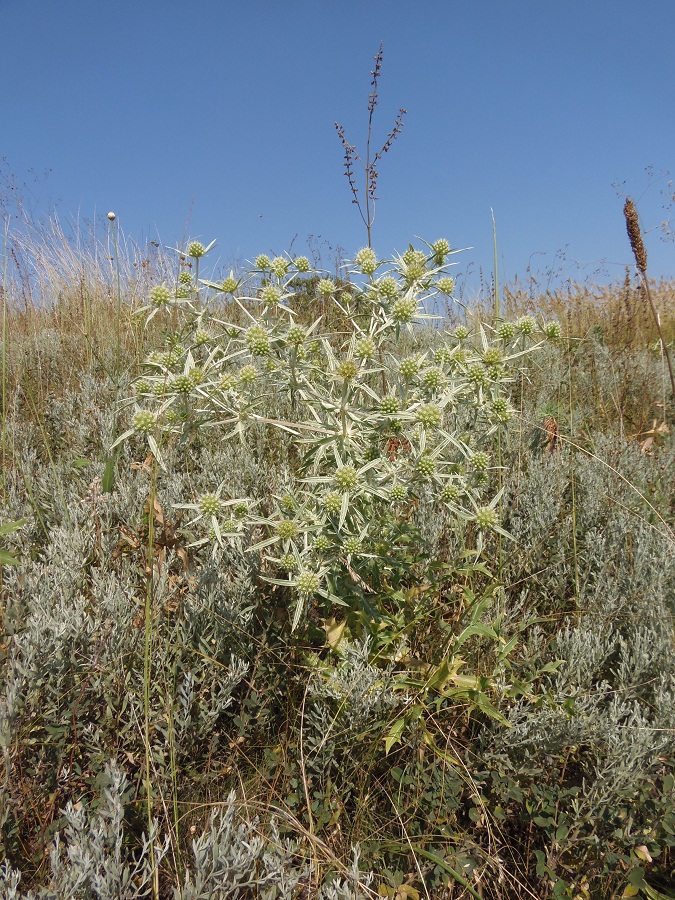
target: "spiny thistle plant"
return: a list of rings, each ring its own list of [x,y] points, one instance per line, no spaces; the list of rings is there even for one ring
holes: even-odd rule
[[[491,530],[508,537],[499,524],[498,497],[486,493],[493,462],[481,446],[514,415],[505,390],[513,364],[533,347],[526,339],[537,327],[534,319],[479,327],[474,335],[461,326],[453,333],[439,330],[435,349],[405,355],[401,345],[414,346],[415,330],[435,317],[425,313],[426,305],[440,294],[451,296],[455,284],[449,273],[453,251],[444,239],[384,261],[366,246],[356,254],[346,274],[349,292],[299,258],[259,256],[244,276],[223,281],[193,280],[185,298],[165,286],[151,290],[146,325],[163,311],[182,307],[187,314],[183,328],[168,335],[165,351],[152,353],[137,384],[132,425],[115,443],[140,434],[162,466],[161,444],[173,436],[185,437],[191,430],[218,427],[226,440],[236,438],[245,445],[251,427],[283,430],[292,444],[298,460],[286,492],[262,497],[228,497],[226,478],[211,492],[182,505],[195,513],[189,525],[200,525],[205,533],[192,546],[252,541],[249,551],[264,553],[267,582],[288,588],[292,631],[314,605],[323,605],[326,616],[338,606],[363,627],[382,614],[395,586],[413,578],[409,556],[413,511],[420,500],[436,502],[455,521],[474,522],[480,552],[483,534]],[[333,303],[344,327],[329,334],[323,329],[321,316],[306,326],[297,323],[301,305],[295,295],[307,298],[301,275],[311,278],[319,299]],[[226,297],[234,314],[229,321],[209,312],[213,302]],[[280,398],[292,415],[281,418],[268,398]]]
[[[347,141],[343,125],[335,122],[336,129],[344,150],[344,168],[353,197],[352,203],[356,204],[362,219],[366,227],[368,248],[371,248],[371,231],[375,216],[376,192],[378,173],[377,165],[384,153],[387,153],[402,130],[404,117],[408,111],[404,108],[400,108],[393,127],[381,149],[371,157],[371,143],[374,111],[378,101],[378,82],[380,77],[383,58],[383,46],[381,42],[378,52],[374,58],[376,67],[372,70],[371,91],[368,102],[368,128],[365,160],[356,152],[356,147]],[[365,176],[364,204],[362,205],[354,171],[356,161],[363,167]]]

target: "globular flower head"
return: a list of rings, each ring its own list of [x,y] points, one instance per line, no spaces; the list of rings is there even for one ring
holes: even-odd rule
[[[439,278],[437,282],[436,281],[436,286],[440,292],[448,297],[452,297],[455,291],[455,278]]]
[[[239,533],[240,529],[240,523],[233,519],[229,519],[220,524],[220,528],[223,533],[233,535]]]
[[[391,314],[394,321],[398,323],[405,324],[411,322],[414,318],[417,312],[417,300],[413,297],[399,297],[394,303],[391,309]]]
[[[516,332],[516,328],[514,324],[510,322],[504,322],[499,325],[498,330],[498,334],[501,339],[506,340],[510,340],[514,337]]]
[[[248,505],[244,500],[235,504],[233,508],[233,514],[236,519],[240,520],[245,518],[248,514],[249,509]]]
[[[320,534],[315,539],[313,544],[313,548],[320,553],[324,553],[328,551],[331,545],[330,541],[326,535]]]
[[[335,283],[330,279],[320,279],[317,286],[317,292],[320,296],[324,298],[329,297],[333,294],[336,288]]]
[[[368,446],[364,452],[364,461],[368,462],[373,461],[380,458],[381,454],[380,449],[377,443],[373,443]]]
[[[480,363],[475,363],[469,367],[467,375],[469,381],[477,386],[485,386],[489,381],[489,375],[484,366]]]
[[[159,285],[152,288],[150,295],[150,301],[153,306],[160,307],[170,301],[171,297],[171,293],[165,285]]]
[[[283,257],[278,256],[272,260],[269,267],[272,273],[277,277],[281,279],[286,275],[290,266],[290,261]]]
[[[488,530],[495,527],[498,523],[498,515],[496,511],[489,507],[481,507],[476,512],[474,518],[477,525],[481,530]]]
[[[402,255],[403,263],[407,266],[415,265],[422,266],[426,266],[426,256],[424,252],[410,248]]]
[[[377,290],[380,297],[387,300],[392,299],[398,295],[398,286],[395,279],[390,276],[386,276],[377,283]]]
[[[509,421],[513,416],[515,412],[505,397],[498,397],[491,402],[491,409],[496,418],[500,421],[503,422]]]
[[[226,391],[232,390],[236,387],[238,380],[234,374],[226,373],[221,378],[219,382],[219,386],[221,390]]]
[[[156,417],[154,413],[148,410],[139,410],[133,417],[132,423],[134,431],[140,434],[148,435],[154,429],[156,421]]]
[[[336,370],[339,377],[349,380],[356,377],[358,369],[354,360],[346,359],[339,363]]]
[[[253,325],[246,330],[246,343],[249,350],[254,356],[263,356],[268,354],[270,350],[270,345],[269,336],[265,328],[259,325]]]
[[[400,362],[399,366],[399,370],[402,376],[407,380],[414,378],[418,374],[420,367],[418,361],[412,357],[407,357]]]
[[[408,492],[406,487],[401,484],[396,484],[391,488],[390,493],[390,497],[393,502],[403,502],[407,497]]]
[[[389,395],[381,399],[380,406],[380,410],[383,415],[391,416],[396,414],[399,409],[399,403],[396,397]]]
[[[486,349],[483,355],[483,362],[488,367],[501,365],[503,358],[502,351],[496,347]]]
[[[294,264],[298,272],[304,273],[309,272],[311,267],[309,259],[305,256],[300,256],[295,258]]]
[[[279,560],[279,565],[282,570],[289,572],[295,571],[298,567],[297,561],[295,557],[291,554],[284,554]]]
[[[444,238],[442,238],[437,240],[432,244],[431,248],[434,258],[435,265],[442,265],[449,254],[451,250],[449,242]]]
[[[139,395],[147,394],[151,392],[151,386],[149,382],[143,379],[135,383],[134,390],[135,394],[141,396]]]
[[[427,404],[422,404],[418,409],[416,413],[416,421],[426,428],[436,428],[441,424],[442,418],[442,410],[435,404],[429,403]]]
[[[461,492],[458,486],[451,482],[445,484],[441,493],[441,497],[442,501],[452,503],[456,502],[459,499]]]
[[[183,284],[179,283],[175,289],[175,297],[178,299],[185,299],[189,298],[191,293],[190,288]]]
[[[369,247],[365,247],[358,251],[355,257],[354,261],[364,274],[371,275],[377,270],[377,260],[375,252]]]
[[[260,270],[265,271],[270,269],[271,262],[269,258],[266,254],[261,254],[256,257],[254,263],[255,267]]]
[[[330,491],[322,498],[322,504],[326,511],[332,514],[336,514],[340,512],[342,505],[342,495],[336,491]]]
[[[299,345],[303,342],[306,336],[305,331],[301,326],[295,325],[288,330],[286,337],[287,342],[292,345],[297,347]]]
[[[425,387],[429,390],[437,390],[442,388],[445,384],[446,378],[442,370],[436,367],[431,367],[425,371],[422,377],[422,381]]]
[[[198,507],[203,514],[213,516],[217,514],[221,506],[221,501],[214,493],[207,493],[200,496],[198,500]]]
[[[477,451],[472,456],[470,462],[474,471],[485,471],[489,464],[489,455],[483,451]]]
[[[178,280],[181,284],[190,286],[192,283],[192,274],[188,271],[183,271],[179,275]]]
[[[237,289],[238,285],[238,280],[231,275],[222,281],[221,286],[222,291],[232,294]]]
[[[198,258],[202,257],[206,253],[206,249],[203,244],[197,241],[194,241],[189,244],[188,249],[188,256],[194,258]]]
[[[295,499],[292,494],[286,492],[281,498],[279,503],[280,507],[284,512],[289,513],[293,513],[296,507],[296,503]]]
[[[183,374],[179,374],[171,381],[171,387],[176,393],[189,394],[192,390],[194,386],[192,380],[189,375]]]
[[[445,364],[450,362],[452,358],[451,351],[446,347],[441,347],[436,349],[434,353],[434,360],[437,365]]]
[[[297,536],[299,532],[299,527],[297,523],[290,519],[285,519],[277,523],[276,528],[277,533],[282,539],[287,540],[291,539]]]
[[[206,344],[212,339],[208,331],[202,329],[198,329],[195,335],[195,345],[200,346]]]
[[[454,335],[456,339],[460,341],[466,339],[469,335],[469,330],[465,326],[459,325],[455,330]]]
[[[555,341],[560,339],[562,333],[561,331],[561,327],[559,322],[549,322],[544,325],[543,330],[546,337],[550,340]]]
[[[371,358],[375,355],[376,349],[375,342],[370,338],[362,338],[356,344],[355,350],[357,358]]]
[[[249,364],[242,367],[239,372],[239,381],[246,384],[251,384],[256,380],[257,376],[257,371],[255,366]]]
[[[193,386],[196,386],[204,381],[206,374],[205,370],[199,366],[194,366],[188,374],[188,376]]]
[[[343,550],[347,555],[351,555],[360,553],[362,546],[361,540],[357,537],[347,537],[343,543]]]
[[[526,315],[520,318],[517,324],[518,330],[524,335],[530,335],[534,332],[536,325],[535,320],[531,317]]]
[[[265,303],[272,305],[277,305],[281,301],[282,295],[278,288],[272,285],[266,285],[261,292],[261,300]]]
[[[156,397],[161,397],[165,394],[166,386],[163,381],[158,381],[153,384],[152,389],[152,394]]]
[[[351,490],[356,486],[359,477],[356,468],[348,464],[339,467],[335,472],[333,477],[336,485],[340,491],[347,492]]]
[[[299,594],[305,596],[311,596],[319,589],[321,582],[320,576],[316,573],[306,569],[302,569],[298,574],[296,580],[296,587]]]
[[[416,467],[418,474],[424,478],[430,478],[435,473],[436,469],[435,459],[428,455],[423,455],[418,459]]]

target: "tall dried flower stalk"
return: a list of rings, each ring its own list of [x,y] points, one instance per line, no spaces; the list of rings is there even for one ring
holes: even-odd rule
[[[645,291],[659,335],[661,346],[667,362],[670,377],[672,393],[675,401],[675,379],[669,349],[663,337],[660,320],[652,298],[647,275],[647,255],[640,227],[638,214],[634,202],[628,196],[624,206],[624,214],[628,235],[635,259],[637,268],[641,276]]]
[[[381,72],[383,56],[383,46],[381,42],[378,52],[374,58],[376,67],[371,71],[372,78],[368,104],[368,129],[365,162],[356,151],[356,147],[347,141],[343,126],[335,121],[335,126],[344,151],[344,168],[353,197],[352,202],[356,204],[367,231],[367,245],[371,248],[371,231],[375,216],[376,190],[378,175],[377,165],[383,154],[388,152],[394,141],[402,131],[404,115],[408,112],[405,108],[399,109],[394,125],[381,149],[371,158],[371,143],[374,111],[378,101],[378,82]],[[354,164],[357,160],[363,167],[365,174],[365,208],[362,207],[354,172]]]

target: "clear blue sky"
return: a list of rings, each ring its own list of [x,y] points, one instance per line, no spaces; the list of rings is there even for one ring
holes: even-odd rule
[[[524,274],[529,262],[541,273],[553,266],[573,280],[620,278],[631,258],[615,181],[635,198],[645,228],[651,275],[675,276],[675,244],[662,240],[659,224],[673,212],[664,208],[665,171],[675,172],[675,0],[409,0],[196,0],[192,3],[169,0],[0,0],[1,156],[19,180],[50,170],[36,189],[45,210],[56,203],[61,219],[92,218],[114,210],[124,231],[134,239],[180,240],[189,214],[189,238],[218,241],[217,258],[223,264],[265,252],[304,251],[309,234],[354,253],[366,240],[342,170],[342,150],[333,125],[337,119],[360,150],[365,144],[370,71],[380,40],[385,45],[374,141],[383,142],[400,106],[408,110],[402,135],[381,163],[373,244],[380,255],[403,249],[416,234],[431,241],[445,235],[453,246],[471,247],[459,265],[476,288],[478,268],[492,272],[492,207],[497,223],[501,280]]]

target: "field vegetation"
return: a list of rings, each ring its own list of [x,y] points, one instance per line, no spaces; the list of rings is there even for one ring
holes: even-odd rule
[[[452,273],[458,254],[443,237],[379,260],[370,246],[377,153],[365,156],[367,245],[347,261],[286,253],[216,272],[210,248],[192,240],[175,249],[127,242],[114,217],[68,236],[57,220],[7,219],[2,280],[2,516],[0,526],[0,898],[92,898],[411,900],[675,897],[675,461],[672,431],[675,409],[666,350],[675,348],[674,283],[649,283],[645,266],[616,284],[544,290],[533,277],[460,306]],[[341,131],[350,186],[360,157]],[[403,109],[387,142],[402,130]]]

